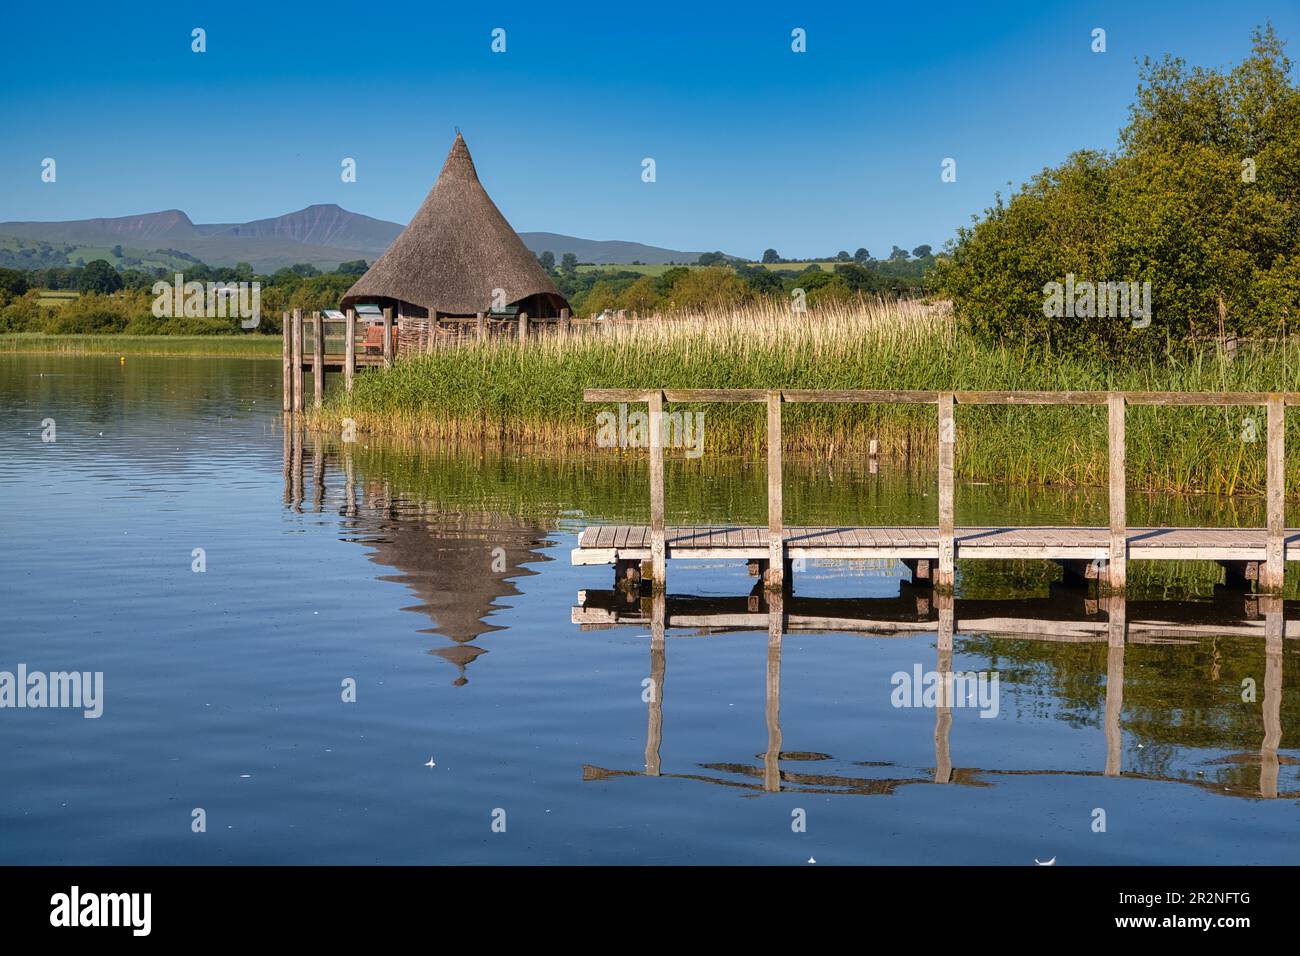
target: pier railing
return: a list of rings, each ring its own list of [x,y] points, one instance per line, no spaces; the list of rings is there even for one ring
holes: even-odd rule
[[[584,390],[584,402],[648,404],[651,557],[653,580],[658,588],[666,578],[663,437],[664,403],[754,403],[767,405],[768,586],[782,586],[786,574],[782,482],[782,405],[789,403],[914,404],[938,406],[938,563],[933,584],[944,589],[953,587],[955,558],[954,467],[957,434],[953,408],[957,405],[1085,405],[1108,407],[1109,553],[1105,580],[1113,591],[1125,589],[1128,554],[1127,531],[1125,410],[1130,405],[1169,406],[1263,406],[1267,409],[1266,448],[1266,558],[1259,570],[1260,590],[1280,592],[1284,578],[1285,536],[1285,506],[1284,433],[1286,405],[1300,405],[1300,392],[986,391],[747,389],[659,389],[591,388]]]
[[[526,311],[515,314],[481,312],[471,317],[438,317],[427,319],[394,319],[393,309],[383,309],[381,349],[362,331],[371,323],[349,308],[343,318],[329,318],[316,311],[306,315],[300,308],[282,314],[283,410],[287,413],[305,409],[304,372],[309,365],[313,371],[313,407],[321,408],[326,365],[341,367],[344,374],[346,391],[352,391],[356,369],[361,366],[391,366],[397,358],[491,338],[516,337],[521,346],[529,340],[553,331],[568,334],[573,327],[566,307],[557,320],[530,318]],[[329,353],[325,346],[331,342],[343,344],[343,353]]]

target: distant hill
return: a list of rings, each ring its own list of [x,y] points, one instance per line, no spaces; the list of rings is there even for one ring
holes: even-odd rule
[[[323,269],[332,269],[342,262],[363,259],[373,263],[402,230],[403,225],[351,212],[335,204],[317,204],[281,216],[242,223],[196,224],[180,209],[133,216],[52,222],[17,221],[0,222],[0,236],[53,244],[95,247],[120,245],[139,250],[178,250],[211,265],[230,266],[243,260],[262,273],[298,263],[309,263]],[[525,245],[536,254],[550,250],[558,260],[571,251],[582,263],[609,264],[694,262],[700,254],[622,241],[597,241],[544,232],[521,233]]]
[[[551,250],[558,262],[565,253],[573,252],[581,263],[604,264],[629,264],[635,262],[658,265],[671,262],[682,263],[694,263],[702,253],[675,250],[641,244],[636,242],[615,240],[592,240],[545,232],[527,232],[519,234],[528,249],[536,254]]]

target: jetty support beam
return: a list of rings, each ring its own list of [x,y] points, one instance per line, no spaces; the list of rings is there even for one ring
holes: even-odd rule
[[[1127,541],[1126,493],[1126,424],[1125,419],[1126,399],[1122,393],[1109,393],[1107,397],[1108,417],[1108,455],[1109,523],[1110,534],[1107,585],[1112,592],[1122,592],[1126,589]]]
[[[768,563],[764,580],[769,588],[781,590],[786,586],[787,564],[785,558],[784,530],[783,523],[782,450],[783,446],[781,406],[782,398],[779,390],[767,393],[768,507]]]
[[[938,397],[939,453],[938,468],[938,522],[939,544],[938,567],[934,579],[934,586],[942,592],[952,591],[955,578],[954,491],[955,438],[954,399],[952,392],[943,392]]]
[[[1285,484],[1284,451],[1285,406],[1283,395],[1270,394],[1267,400],[1267,468],[1266,488],[1267,506],[1267,534],[1266,557],[1260,589],[1268,593],[1281,593],[1284,583],[1285,533]]]
[[[648,421],[650,452],[649,474],[650,484],[650,506],[652,581],[654,589],[661,590],[666,587],[666,556],[664,500],[664,466],[662,441],[663,425],[663,392],[657,389],[649,397],[648,404],[649,410]]]

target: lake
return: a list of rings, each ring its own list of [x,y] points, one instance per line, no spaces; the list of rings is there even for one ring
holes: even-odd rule
[[[588,524],[645,522],[648,508],[645,459],[609,448],[559,455],[530,449],[408,447],[286,430],[275,360],[0,355],[0,486],[5,498],[0,574],[6,596],[0,671],[103,673],[101,717],[70,707],[0,708],[0,864],[324,863],[473,864],[1009,864],[1291,864],[1300,793],[1295,605],[1217,589],[1214,565],[1133,566],[1127,603],[1060,586],[1052,565],[960,565],[955,602],[911,586],[902,567],[881,561],[797,569],[793,596],[768,600],[738,561],[671,565],[665,599],[614,590],[612,569],[569,564],[578,531]],[[788,524],[934,523],[933,468],[788,460],[785,489]],[[764,464],[708,454],[697,460],[668,457],[669,523],[764,521]],[[1105,523],[1105,490],[1032,489],[963,483],[957,490],[957,523]],[[1262,502],[1131,494],[1130,524],[1263,525]],[[972,674],[958,695],[926,699],[927,674]]]

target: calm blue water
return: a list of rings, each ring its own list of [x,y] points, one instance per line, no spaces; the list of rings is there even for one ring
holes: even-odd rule
[[[0,709],[0,864],[245,863],[1000,863],[1294,863],[1300,821],[1296,640],[1268,642],[1239,595],[1212,600],[1205,581],[1151,582],[1147,599],[1175,590],[1189,601],[1129,605],[1130,639],[1118,662],[1100,640],[1044,641],[963,631],[960,619],[1071,614],[1082,622],[1106,620],[1079,597],[1049,602],[1048,569],[962,576],[952,668],[999,673],[998,716],[956,706],[949,730],[933,707],[893,707],[891,674],[939,667],[939,626],[891,567],[808,567],[786,609],[793,616],[871,616],[883,603],[844,609],[831,599],[890,598],[923,629],[895,636],[789,629],[774,649],[766,624],[673,627],[656,643],[651,600],[627,608],[623,625],[588,629],[572,622],[581,589],[589,607],[617,606],[609,569],[570,566],[576,531],[589,520],[635,520],[642,506],[636,465],[572,455],[554,463],[511,451],[463,455],[303,440],[302,496],[295,491],[293,445],[285,453],[276,362],[0,356],[0,580],[4,594],[0,669],[103,671],[104,716],[88,720],[72,709]],[[789,492],[803,520],[925,514],[924,481],[874,477],[809,473],[809,493]],[[671,567],[668,616],[745,611],[751,580],[740,566]],[[722,467],[691,482],[701,522],[744,496],[754,469]],[[1191,638],[1138,637],[1135,621],[1179,616],[1216,621]],[[1085,521],[1104,501],[1031,494],[1039,516]],[[1017,491],[972,488],[968,498],[986,519],[1024,504]],[[1108,672],[1119,717],[1110,741],[1122,773],[1106,777]],[[643,701],[643,679],[661,674],[659,704]],[[1014,591],[1039,602],[976,607]],[[648,738],[658,756],[658,775],[646,775]],[[45,418],[56,420],[56,442],[41,441]],[[346,678],[356,681],[356,703],[341,700]],[[194,809],[206,812],[206,832],[192,832]],[[1243,679],[1256,682],[1257,700],[1242,701]],[[205,550],[206,571],[192,571],[194,548]],[[806,833],[792,830],[793,811],[804,810]],[[1096,809],[1105,810],[1105,833],[1092,830]]]

